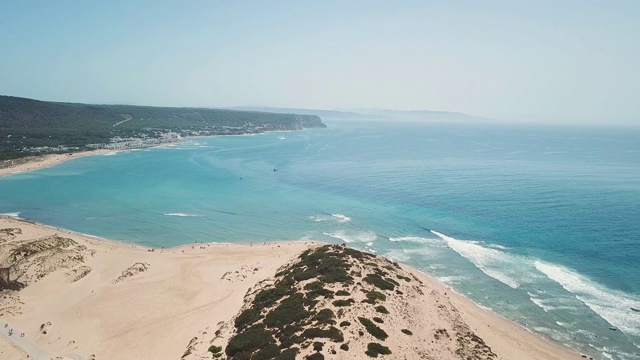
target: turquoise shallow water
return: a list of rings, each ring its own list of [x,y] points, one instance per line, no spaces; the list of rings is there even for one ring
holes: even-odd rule
[[[479,125],[447,125],[334,121],[325,129],[241,137],[193,138],[177,146],[79,158],[55,167],[0,178],[0,213],[19,213],[20,217],[99,236],[158,247],[205,241],[226,242],[313,239],[341,243],[375,252],[417,267],[447,283],[480,304],[539,333],[597,358],[636,359],[640,357],[640,313],[630,309],[640,307],[640,128],[600,128]]]

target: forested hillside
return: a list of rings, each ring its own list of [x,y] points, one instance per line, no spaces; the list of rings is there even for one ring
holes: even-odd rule
[[[40,153],[84,150],[87,144],[108,143],[117,137],[144,139],[157,137],[170,131],[182,135],[226,135],[259,133],[267,131],[294,130],[317,127],[325,127],[320,118],[314,115],[280,114],[263,112],[197,108],[179,108],[115,105],[96,105],[48,102],[8,96],[0,96],[0,160],[16,158]]]

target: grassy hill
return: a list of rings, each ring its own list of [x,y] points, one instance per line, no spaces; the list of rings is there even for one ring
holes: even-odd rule
[[[97,105],[49,102],[8,96],[0,96],[0,160],[24,157],[38,153],[84,151],[86,144],[107,143],[113,138],[153,138],[170,131],[183,135],[231,135],[257,133],[282,130],[297,130],[316,127],[326,127],[317,115],[280,114],[254,111],[242,111],[200,108],[177,108],[119,105]]]

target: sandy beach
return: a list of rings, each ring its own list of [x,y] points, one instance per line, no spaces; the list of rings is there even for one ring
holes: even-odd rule
[[[57,165],[66,161],[86,156],[113,152],[113,150],[94,150],[92,151],[85,151],[72,153],[56,154],[49,154],[37,156],[28,156],[28,157],[11,160],[4,160],[0,166],[0,177],[16,173],[35,170],[37,169],[50,167]]]
[[[306,249],[319,246],[312,242],[286,242],[263,244],[196,244],[167,249],[153,249],[96,238],[9,217],[0,217],[0,267],[6,267],[13,261],[10,280],[18,280],[27,286],[19,291],[5,290],[0,293],[0,326],[13,330],[13,335],[0,335],[0,358],[23,359],[27,351],[32,358],[107,359],[154,359],[211,358],[206,351],[216,331],[235,317],[243,306],[245,295],[259,283],[272,277],[280,267],[290,262]],[[445,303],[450,314],[460,314],[465,326],[458,316],[447,315],[419,326],[424,335],[434,330],[423,326],[458,328],[463,325],[482,338],[499,359],[579,359],[580,355],[529,332],[517,325],[481,308],[427,275],[403,266],[404,270],[420,278],[423,289],[417,291],[431,296],[414,295],[411,317],[428,319],[443,313],[438,306]],[[414,342],[392,343],[401,348],[439,346],[423,342],[422,335],[413,337]],[[328,358],[343,359],[368,357],[351,352],[338,354]],[[191,354],[183,357],[189,348]]]

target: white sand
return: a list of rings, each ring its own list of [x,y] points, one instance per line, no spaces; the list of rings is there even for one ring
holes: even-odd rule
[[[35,170],[37,169],[50,167],[69,160],[91,155],[102,154],[112,152],[112,150],[96,150],[92,151],[85,151],[72,153],[58,154],[49,154],[38,156],[31,156],[26,158],[11,160],[5,160],[5,164],[9,166],[0,168],[0,177],[15,173]]]
[[[71,248],[84,262],[71,264],[69,269],[61,268],[35,281],[37,273],[33,273],[28,286],[19,292],[19,301],[0,297],[0,312],[13,306],[12,310],[0,316],[0,327],[6,322],[24,332],[27,339],[46,351],[50,357],[69,356],[79,359],[180,359],[192,338],[211,339],[220,322],[231,320],[240,310],[246,292],[259,281],[273,276],[278,268],[315,243],[294,242],[265,245],[240,245],[200,244],[150,252],[147,248],[99,239],[6,217],[0,217],[0,228],[20,228],[22,233],[12,236],[5,235],[0,247],[30,239],[37,239],[56,234],[74,240],[88,249]],[[427,288],[437,289],[439,296],[420,298],[417,316],[436,313],[438,305],[446,300],[458,311],[471,330],[481,337],[501,359],[580,359],[579,355],[529,332],[515,324],[480,308],[464,297],[454,293],[435,280],[410,268],[405,268],[421,278]],[[0,359],[22,359],[25,355],[0,336]],[[363,353],[349,352],[332,358],[367,358]],[[410,344],[408,338],[397,346],[434,346],[426,343]],[[66,263],[53,254],[49,256],[58,265]],[[79,280],[73,281],[89,268],[90,272]],[[424,328],[424,332],[435,330]]]
[[[78,354],[87,360],[93,354],[99,359],[179,359],[189,342],[198,332],[230,318],[240,309],[243,297],[250,286],[274,273],[278,267],[309,246],[303,242],[268,245],[197,245],[151,252],[144,248],[91,238],[9,218],[0,218],[0,228],[21,228],[23,233],[11,241],[38,238],[56,233],[74,240],[97,252],[85,264],[93,270],[85,277],[72,283],[65,269],[56,271],[20,291],[21,315],[3,315],[0,319],[24,331],[27,337],[48,351],[51,356]],[[148,270],[115,283],[123,271],[136,263],[148,263]],[[40,330],[41,324],[48,324],[45,335]],[[9,351],[4,345],[0,343],[0,351]]]

